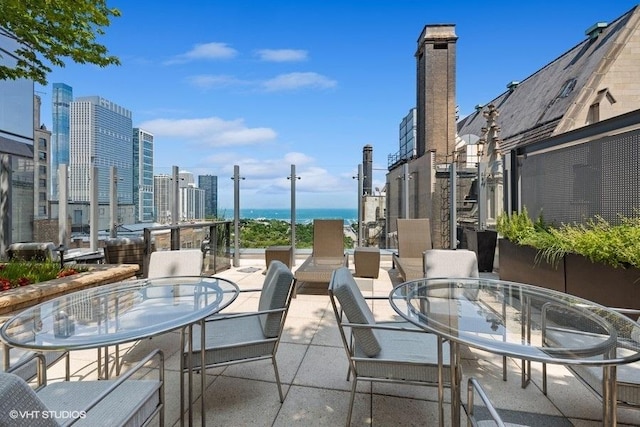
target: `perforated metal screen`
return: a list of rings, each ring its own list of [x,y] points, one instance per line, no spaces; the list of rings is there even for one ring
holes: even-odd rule
[[[618,223],[620,216],[633,217],[640,216],[640,131],[634,131],[540,153],[532,153],[521,160],[521,185],[522,202],[531,216],[535,217],[541,214],[548,223],[567,223],[580,222],[598,215],[612,223]]]

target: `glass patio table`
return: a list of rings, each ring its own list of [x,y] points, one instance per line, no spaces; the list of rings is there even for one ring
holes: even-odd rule
[[[640,360],[640,327],[636,322],[612,309],[578,297],[531,285],[483,278],[434,278],[406,282],[394,287],[389,297],[391,305],[400,316],[412,323],[449,341],[450,351],[452,422],[458,426],[460,421],[460,384],[461,378],[459,345],[465,345],[507,357],[522,359],[523,387],[530,376],[530,361],[566,365],[602,366],[603,372],[603,425],[616,426],[616,366]],[[557,336],[575,338],[554,340],[548,339],[552,332]],[[439,384],[439,393],[443,393],[443,384]],[[441,426],[444,417],[441,411]]]
[[[117,345],[150,337],[177,329],[181,330],[181,343],[184,349],[185,334],[191,333],[191,326],[218,312],[233,302],[238,295],[239,289],[235,283],[221,278],[190,276],[143,279],[114,283],[70,293],[26,309],[5,322],[0,331],[0,338],[11,346],[40,351],[89,349],[94,348],[100,349],[116,345],[116,374],[119,370]],[[105,377],[108,377],[108,351],[105,351]],[[181,380],[181,413],[183,414],[184,386]],[[98,373],[102,375],[101,352],[98,356]],[[191,398],[191,376],[189,376],[189,389]],[[204,391],[204,372],[201,376]]]

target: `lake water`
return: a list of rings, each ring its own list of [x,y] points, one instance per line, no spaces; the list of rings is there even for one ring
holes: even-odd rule
[[[296,223],[309,223],[316,219],[344,219],[346,224],[357,221],[357,209],[341,209],[325,208],[315,209],[308,208],[304,209],[296,209]],[[275,219],[291,222],[291,212],[290,208],[283,208],[281,209],[240,209],[240,219]],[[223,210],[218,214],[229,220],[233,220],[234,214],[233,209]]]

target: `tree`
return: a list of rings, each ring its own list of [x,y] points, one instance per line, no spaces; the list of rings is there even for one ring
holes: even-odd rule
[[[105,0],[0,0],[0,38],[5,37],[17,41],[17,49],[13,52],[0,47],[0,57],[11,57],[16,61],[14,66],[11,61],[0,61],[0,80],[27,78],[35,81],[43,85],[47,84],[47,76],[52,70],[49,65],[63,67],[67,58],[81,64],[90,63],[103,67],[120,64],[118,57],[109,55],[106,47],[96,41],[96,37],[105,34],[104,28],[109,26],[112,17],[120,17],[120,10],[108,7]]]

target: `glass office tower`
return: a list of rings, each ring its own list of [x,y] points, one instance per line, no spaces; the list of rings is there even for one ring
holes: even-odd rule
[[[133,194],[135,209],[136,222],[154,222],[154,197],[153,154],[153,135],[143,129],[133,128],[133,148],[134,164],[133,173],[134,185]]]
[[[73,100],[73,94],[72,87],[62,83],[53,83],[52,104],[52,129],[50,154],[51,158],[50,169],[50,200],[58,200],[59,191],[58,174],[59,165],[64,164],[69,165],[70,114],[70,105]]]
[[[133,131],[131,111],[99,96],[77,98],[70,105],[70,139],[69,150],[70,162],[69,179],[70,183],[69,196],[73,202],[90,202],[90,178],[92,165],[96,166],[98,170],[98,203],[110,203],[110,171],[112,166],[117,167],[117,202],[122,205],[133,205]]]

